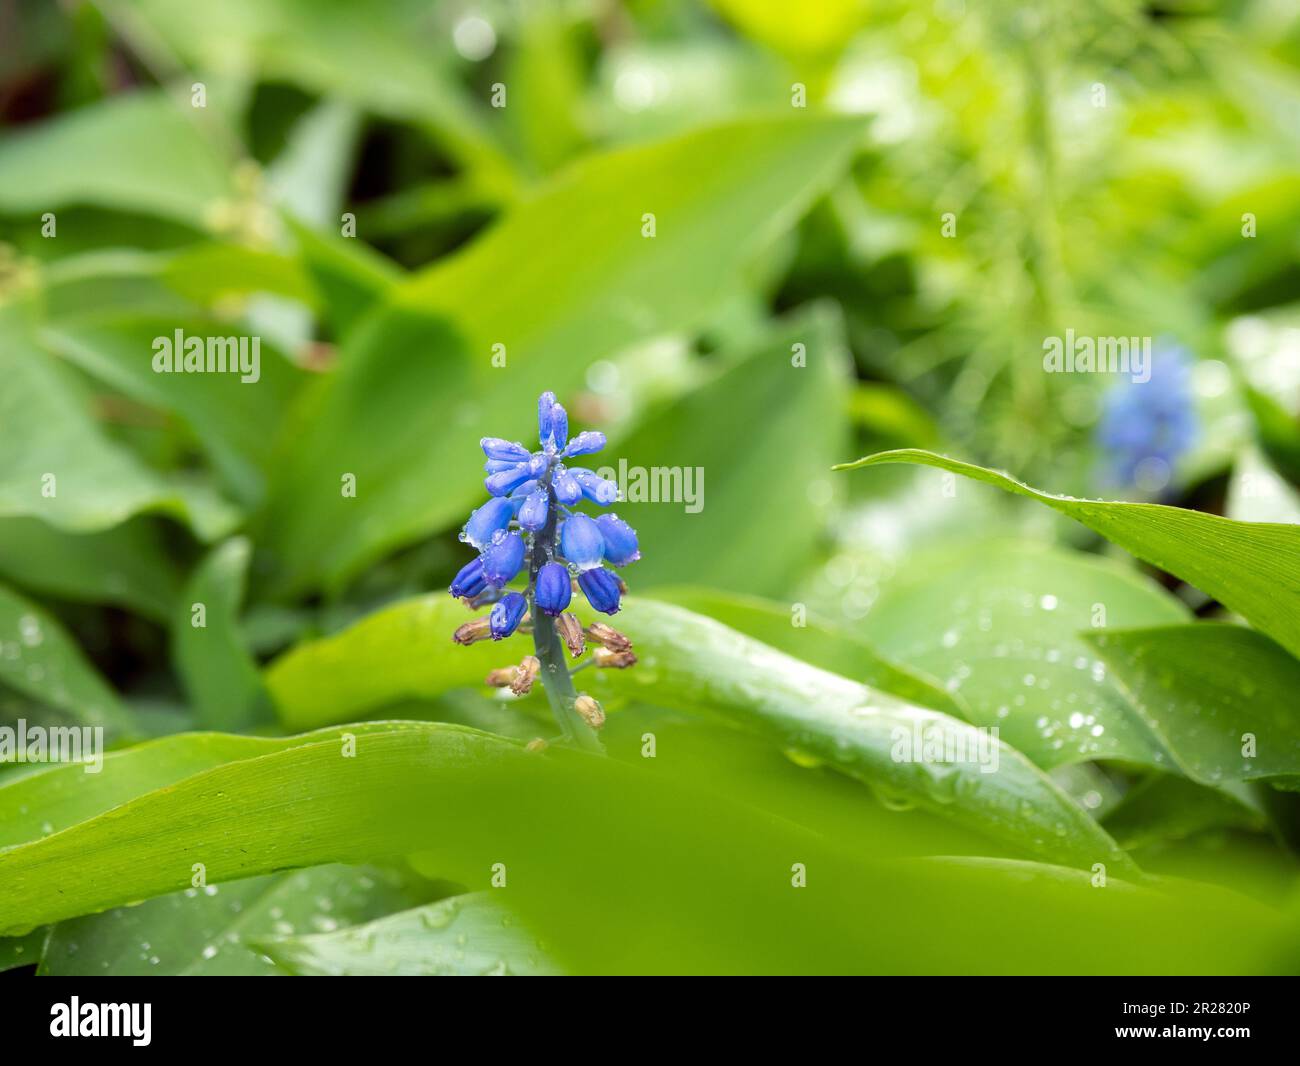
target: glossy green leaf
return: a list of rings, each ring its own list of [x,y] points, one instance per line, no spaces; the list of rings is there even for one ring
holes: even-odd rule
[[[179,416],[199,440],[231,491],[247,504],[256,504],[265,491],[264,470],[269,460],[268,446],[305,376],[260,336],[215,321],[139,315],[108,315],[81,319],[42,330],[41,337],[46,346],[98,379],[151,408]],[[179,350],[174,340],[179,330],[187,345],[191,338],[220,341],[222,347],[212,350],[228,360],[229,370],[210,373],[156,373],[153,364],[158,339],[168,340],[172,352]]]
[[[539,756],[471,731],[406,723],[360,738],[355,758],[341,758],[337,740],[309,743],[218,767],[125,804],[62,833],[0,853],[0,929],[13,930],[187,886],[193,861],[204,861],[210,884],[290,866],[423,847],[425,864],[476,890],[508,871],[500,899],[549,947],[562,970],[583,972],[930,972],[941,964],[964,971],[1145,972],[1155,956],[1172,972],[1236,971],[1284,971],[1289,933],[1285,920],[1262,907],[1173,885],[1161,891],[1099,891],[1093,881],[1033,876],[995,864],[892,862],[844,851],[834,841],[730,801],[725,780],[712,793],[674,777],[659,781],[653,764],[637,767],[559,750]],[[808,889],[792,888],[791,869],[796,862],[808,871]],[[861,921],[863,911],[891,916],[888,923]]]
[[[270,718],[270,706],[257,664],[245,644],[238,619],[252,547],[246,538],[233,538],[215,549],[195,571],[179,604],[172,627],[176,663],[201,728],[238,731]]]
[[[433,801],[452,803],[479,773],[486,780],[495,761],[523,753],[516,743],[456,727],[405,723],[357,735],[357,755],[349,758],[344,740],[299,738],[267,745],[271,753],[222,764],[130,800],[64,830],[0,851],[0,931],[17,934],[26,928],[191,886],[195,863],[201,863],[209,885],[292,866],[312,866],[334,861],[359,862],[409,849],[435,832],[424,815]],[[210,742],[224,747],[242,739],[215,734]]]
[[[1004,741],[996,741],[996,768],[940,758],[902,759],[920,729],[971,745],[976,743],[977,727],[804,663],[711,620],[674,606],[645,600],[629,602],[619,618],[642,659],[631,671],[603,671],[609,683],[625,691],[653,693],[653,699],[700,707],[720,713],[734,724],[772,738],[804,760],[824,763],[905,803],[914,803],[1038,855],[1070,856],[1069,861],[1083,865],[1103,851],[1122,866],[1126,861],[1095,823],[1022,754]]]
[[[704,587],[669,587],[653,591],[652,598],[669,602],[708,617],[817,667],[857,680],[869,686],[958,717],[967,717],[964,709],[956,698],[933,680],[887,659],[851,631],[810,618],[805,604],[786,605],[757,597],[717,591]]]
[[[1169,765],[1172,755],[1107,676],[1105,666],[1080,634],[1102,624],[1108,627],[1156,625],[1188,621],[1189,613],[1175,598],[1115,562],[1025,542],[994,542],[959,551],[944,548],[922,556],[886,585],[859,628],[861,635],[884,655],[933,676],[961,698],[972,723],[997,728],[1004,739],[1045,769],[1083,760],[1116,758],[1158,767]]]
[[[50,929],[46,927],[41,927],[24,936],[18,937],[0,937],[0,973],[11,969],[38,964]]]
[[[30,131],[11,137],[0,144],[0,211],[41,213],[74,204],[88,204],[161,216],[200,227],[218,200],[231,194],[227,161],[216,147],[204,113],[191,107],[186,97],[169,97],[161,91],[141,91],[111,98],[94,107],[81,108]]]
[[[345,731],[359,737],[392,729],[391,723],[366,723],[342,729],[331,729],[289,738],[269,738],[210,733],[193,733],[163,737],[105,754],[103,771],[87,773],[81,765],[50,766],[15,780],[0,779],[0,849],[41,839],[98,816],[155,789],[163,789],[193,775],[230,762],[272,754],[303,744],[331,742],[338,751]]]
[[[0,312],[0,369],[7,385],[0,393],[0,422],[6,426],[9,447],[0,480],[0,517],[33,516],[67,531],[90,532],[109,528],[140,512],[162,511],[188,522],[200,538],[209,539],[222,535],[237,521],[237,511],[204,484],[167,477],[145,466],[135,455],[103,434],[93,418],[89,396],[68,369],[34,345],[18,321],[16,308]]]
[[[907,449],[883,453],[836,467],[843,470],[888,463],[910,462],[933,466],[995,485],[1007,491],[1034,499],[1086,525],[1138,557],[1201,589],[1300,656],[1300,525],[1239,522],[1209,514],[1164,505],[1086,500],[1056,496],[1031,488],[1008,475],[924,451]]]
[[[939,732],[975,752],[976,727],[800,661],[707,618],[666,603],[630,599],[616,620],[634,642],[640,662],[629,671],[599,671],[584,683],[597,695],[605,688],[662,703],[700,707],[721,714],[740,727],[759,732],[810,761],[820,761],[904,801],[930,809],[1032,852],[1071,857],[1085,865],[1100,854],[1124,861],[1094,823],[1023,756],[1003,743],[989,749],[988,763],[895,761],[893,754],[902,737],[910,746],[918,729]],[[303,646],[271,665],[267,682],[286,726],[298,729],[345,717],[410,696],[433,696],[481,678],[484,661],[511,662],[531,650],[520,639],[462,649],[450,644],[447,635],[452,625],[445,597],[426,597],[392,606],[323,641]],[[996,753],[997,770],[988,771]]]
[[[317,292],[326,318],[333,328],[336,337],[343,338],[366,312],[381,302],[404,274],[396,265],[360,241],[339,236],[328,238],[299,223],[289,220],[303,261]]]
[[[34,518],[12,518],[0,520],[0,573],[6,580],[29,590],[73,601],[123,606],[155,621],[167,618],[180,588],[179,571],[168,555],[155,520],[142,516],[97,533],[72,534],[50,526]]]
[[[259,937],[328,932],[408,906],[418,898],[396,875],[379,868],[327,865],[289,873],[279,873],[222,884],[192,887],[133,906],[59,922],[50,932],[38,973],[53,976],[274,976],[285,972],[267,959],[254,944]]]
[[[266,533],[282,567],[284,590],[340,581],[383,552],[442,526],[461,523],[483,493],[477,441],[486,432],[521,438],[535,434],[535,396],[548,387],[563,396],[581,380],[587,365],[640,340],[696,325],[765,240],[780,232],[840,166],[862,131],[857,121],[805,117],[753,121],[697,131],[670,141],[593,156],[575,167],[460,253],[408,281],[348,339],[325,395],[313,398],[312,418],[286,457]],[[340,493],[340,479],[349,472],[357,478],[355,497]],[[494,345],[503,345],[508,369],[493,364]],[[642,237],[647,212],[655,215],[655,237]]]
[[[187,246],[177,251],[158,254],[143,259],[138,266],[174,291],[203,307],[221,309],[223,302],[227,307],[232,299],[259,293],[273,294],[314,308],[320,305],[321,298],[301,263],[294,257],[275,251],[234,243],[209,242]],[[55,321],[60,325],[87,317],[85,308],[77,308],[73,314]],[[105,308],[117,311],[120,318],[123,308]]]
[[[1173,756],[1176,770],[1201,784],[1270,779],[1293,788],[1300,784],[1300,718],[1296,713],[1296,695],[1300,690],[1300,662],[1267,637],[1244,627],[1216,622],[1146,629],[1097,632],[1087,635],[1127,698]]]
[[[1246,798],[1231,794],[1222,787],[1210,788],[1204,787],[1185,777],[1167,774],[1158,774],[1136,784],[1101,822],[1105,828],[1124,848],[1132,850],[1179,840],[1208,830],[1238,828],[1263,830],[1266,819]]]
[[[842,395],[848,386],[848,361],[838,325],[828,314],[809,314],[785,324],[753,352],[646,421],[632,433],[583,464],[614,477],[625,496],[612,510],[636,529],[643,544],[675,544],[674,552],[647,551],[634,570],[638,590],[665,583],[698,583],[729,590],[774,595],[786,591],[810,563],[830,501],[830,479],[825,469],[849,439]]]
[[[480,686],[489,670],[516,662],[529,651],[518,640],[504,643],[485,641],[463,648],[450,639],[456,627],[476,616],[445,593],[435,593],[418,599],[401,602],[366,616],[339,634],[300,644],[271,663],[265,670],[265,681],[283,726],[295,732],[355,718],[399,700],[415,697],[433,698],[458,687]]]
[[[80,725],[103,727],[109,735],[138,733],[131,712],[86,658],[74,640],[54,618],[39,606],[0,585],[0,683],[64,712]],[[10,753],[6,761],[17,754]]]
[[[456,896],[335,932],[259,939],[256,946],[280,966],[296,975],[315,976],[347,975],[354,976],[549,976],[562,972],[546,956],[536,940],[492,893],[480,892]]]
[[[201,68],[220,69],[233,61],[268,82],[290,82],[314,93],[351,101],[377,114],[397,120],[417,122],[462,164],[485,172],[502,185],[512,182],[512,169],[495,142],[486,107],[477,106],[453,73],[450,43],[440,20],[428,18],[428,8],[398,0],[376,0],[363,6],[348,4],[321,5],[313,0],[282,0],[272,5],[259,0],[229,0],[219,5],[197,6],[184,0],[140,0],[138,6],[148,20],[146,33],[163,35],[169,46]]]

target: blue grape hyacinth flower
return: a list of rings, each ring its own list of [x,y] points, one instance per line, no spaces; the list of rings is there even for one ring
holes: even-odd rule
[[[1199,423],[1195,409],[1192,382],[1193,360],[1185,348],[1167,341],[1159,341],[1153,350],[1150,380],[1142,382],[1126,381],[1113,386],[1104,396],[1102,416],[1096,431],[1096,441],[1105,454],[1104,474],[1111,485],[1130,486],[1155,494],[1168,484],[1180,459],[1193,447],[1199,436]]]
[[[591,516],[576,509],[583,503],[605,508],[618,499],[618,485],[587,468],[569,464],[574,458],[599,452],[607,443],[603,433],[589,429],[570,437],[568,413],[551,392],[544,392],[538,402],[538,449],[502,438],[486,437],[479,442],[486,457],[484,486],[489,498],[468,517],[459,538],[478,554],[457,573],[448,591],[475,607],[491,605],[490,616],[458,627],[454,639],[464,645],[482,639],[503,640],[524,626],[532,629],[536,654],[518,667],[493,672],[488,681],[499,678],[516,692],[527,691],[534,677],[540,675],[567,739],[597,750],[600,746],[591,730],[604,721],[604,713],[590,696],[576,694],[562,653],[564,646],[575,659],[583,653],[588,639],[600,646],[587,665],[622,668],[635,662],[630,640],[607,625],[595,622],[585,628],[569,610],[577,587],[593,610],[610,616],[618,612],[627,586],[609,567],[622,567],[641,558],[636,531],[612,512]],[[523,591],[506,589],[522,575]]]

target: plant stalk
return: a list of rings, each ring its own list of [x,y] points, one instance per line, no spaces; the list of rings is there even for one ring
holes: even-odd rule
[[[529,556],[529,583],[528,590],[529,608],[532,620],[535,654],[540,663],[540,676],[553,712],[567,741],[584,750],[603,754],[604,748],[596,733],[573,707],[577,696],[565,659],[565,647],[555,631],[554,618],[536,609],[535,594],[538,572],[552,555],[558,520],[558,502],[550,485],[548,473],[546,481],[548,496],[548,517],[545,527],[533,536]]]

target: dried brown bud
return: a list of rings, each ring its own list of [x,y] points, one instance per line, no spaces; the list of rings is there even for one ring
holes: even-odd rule
[[[622,651],[612,651],[605,647],[597,647],[594,653],[594,663],[599,668],[608,668],[623,669],[634,665],[637,660],[635,653],[630,650]]]
[[[573,658],[579,658],[585,649],[585,638],[581,624],[573,613],[564,612],[556,621],[556,628]]]
[[[527,694],[531,690],[540,670],[540,662],[536,656],[525,656],[515,671],[515,676],[509,686],[514,694],[520,696]]]
[[[467,622],[458,627],[453,634],[452,638],[455,643],[463,645],[470,645],[490,637],[490,626],[488,617],[482,617]]]
[[[599,702],[584,693],[578,696],[574,704],[574,709],[592,729],[600,729],[605,722],[605,714]]]
[[[594,622],[586,628],[587,637],[595,642],[612,651],[629,651],[632,647],[632,643],[624,634],[602,622]]]
[[[500,688],[511,687],[515,684],[519,671],[518,667],[512,665],[492,670],[485,678],[485,684],[491,687]]]

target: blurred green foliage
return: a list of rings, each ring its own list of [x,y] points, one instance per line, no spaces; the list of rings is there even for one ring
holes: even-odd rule
[[[1294,972],[1300,962],[1300,749],[1294,719],[1300,362],[1300,13],[1278,0],[1042,3],[712,0],[371,0],[80,0],[58,5],[18,0],[0,13],[0,720],[105,727],[111,749],[103,769],[0,765],[0,969],[37,962],[44,973],[625,972]],[[576,675],[608,708],[607,761],[523,744],[551,733],[543,697],[487,697],[482,675],[525,652],[507,645],[452,646],[464,609],[439,591],[466,559],[455,532],[481,497],[480,435],[528,436],[535,395],[548,388],[611,445],[593,464],[699,472],[700,501],[620,503],[644,552],[620,623],[637,645],[637,666]],[[1043,341],[1066,334],[1164,338],[1189,352],[1196,441],[1160,485],[1106,485],[1099,420],[1119,382],[1104,374],[1044,374]],[[894,759],[892,726],[1000,729],[998,772]],[[257,338],[258,379],[154,372],[156,338]],[[951,473],[1009,486],[976,466],[830,468],[885,448],[954,452],[1054,493],[1178,506],[1180,511],[1006,495]],[[1245,733],[1266,746],[1255,763],[1235,754]],[[217,892],[194,886],[195,855]]]

